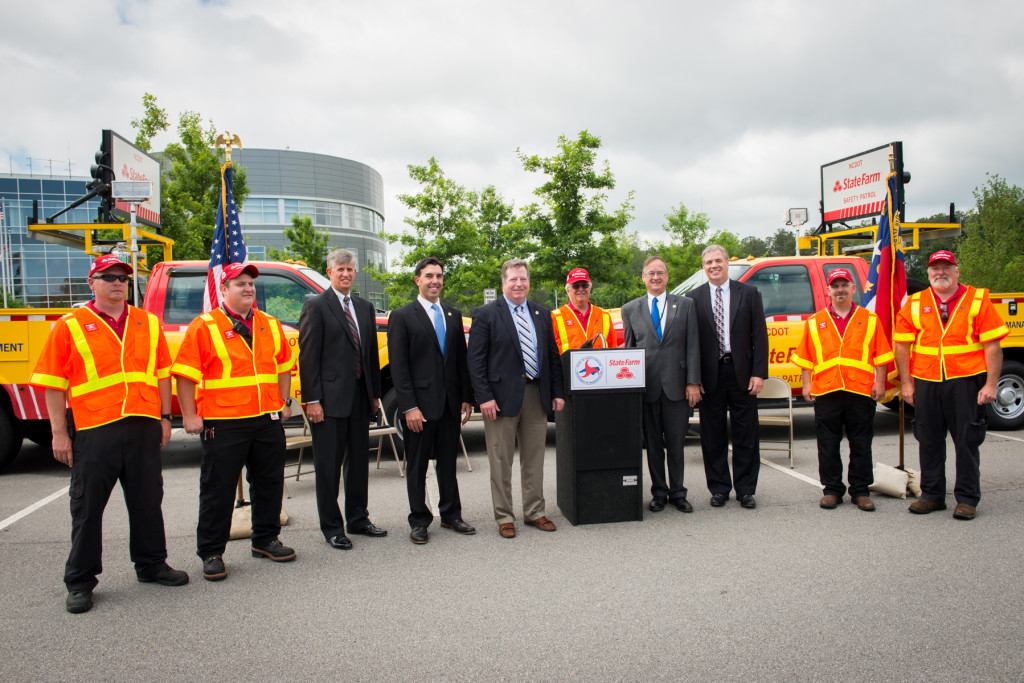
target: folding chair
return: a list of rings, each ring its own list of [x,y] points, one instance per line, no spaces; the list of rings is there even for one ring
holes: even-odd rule
[[[791,387],[786,381],[778,377],[767,377],[765,381],[763,391],[758,395],[758,399],[787,399],[788,416],[773,416],[759,415],[758,421],[760,425],[786,426],[788,430],[788,439],[761,439],[761,450],[768,450],[787,451],[789,458],[790,469],[794,468],[793,451],[793,403]],[[781,445],[765,447],[765,443]]]
[[[379,408],[375,417],[374,423],[369,428],[369,434],[370,438],[378,438],[378,442],[375,448],[371,447],[371,450],[375,450],[377,455],[376,460],[376,468],[380,468],[381,453],[383,445],[383,440],[385,436],[389,439],[395,460],[398,465],[400,476],[404,476],[403,463],[398,454],[393,435],[397,434],[399,430],[394,426],[389,424],[383,408]]]

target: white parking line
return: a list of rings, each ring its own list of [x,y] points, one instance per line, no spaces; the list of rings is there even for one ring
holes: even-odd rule
[[[69,490],[68,485],[45,498],[29,506],[0,522],[0,530],[4,529],[26,516],[56,499],[67,494]]]
[[[1016,437],[1005,434],[994,432],[988,432],[989,435],[995,436],[1020,442],[1024,442],[1024,438]]]
[[[782,466],[762,458],[760,461],[763,465],[770,467],[814,486],[817,488],[821,488],[821,483],[817,480],[802,474],[793,470],[788,467]]]

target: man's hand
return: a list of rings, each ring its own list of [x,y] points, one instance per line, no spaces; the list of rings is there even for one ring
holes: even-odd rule
[[[486,420],[493,421],[498,417],[499,410],[496,401],[492,399],[480,405],[480,410]]]
[[[913,379],[902,381],[902,396],[905,403],[912,406],[914,405],[915,389]]]
[[[318,423],[323,422],[324,418],[323,410],[321,404],[319,402],[307,404],[306,411],[307,419],[312,423]]]
[[[987,382],[978,393],[978,405],[985,405],[994,401],[996,397],[996,386],[994,385],[990,386]]]
[[[281,411],[281,420],[282,424],[288,420],[289,420],[292,415],[292,411],[290,403],[286,403]]]
[[[873,384],[871,391],[871,398],[876,401],[880,401],[885,397],[885,392],[884,381],[880,381]]]
[[[414,408],[404,414],[405,423],[409,430],[413,432],[418,433],[422,431],[425,420],[420,409],[418,408]]]
[[[197,415],[192,415],[190,416],[183,416],[183,426],[188,434],[198,434],[202,431],[203,425],[203,419]]]
[[[163,449],[169,441],[171,436],[171,421],[160,418],[161,432],[161,437],[160,448]]]
[[[472,414],[472,405],[466,401],[461,404],[461,410],[462,420],[461,424],[464,425],[468,422]]]
[[[554,412],[559,412],[563,410],[565,404],[565,400],[561,398],[556,398],[552,400],[552,407]]]
[[[375,416],[380,407],[380,402],[379,398],[373,398],[371,405],[371,417]]]
[[[802,395],[805,401],[812,403],[815,401],[815,397],[811,393],[810,385],[805,383],[802,388]]]
[[[688,403],[691,408],[697,405],[701,399],[700,385],[696,384],[686,384],[686,395]]]
[[[61,434],[54,433],[52,441],[52,450],[55,459],[71,468],[73,460],[71,440],[68,434],[65,432]]]
[[[748,386],[748,391],[750,395],[757,396],[763,390],[764,386],[764,378],[751,376]]]

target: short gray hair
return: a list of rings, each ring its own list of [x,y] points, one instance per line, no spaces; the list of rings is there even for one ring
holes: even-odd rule
[[[503,285],[507,278],[507,274],[510,269],[521,267],[526,269],[528,279],[529,277],[529,264],[523,259],[514,258],[508,260],[502,264],[501,271],[501,278]]]
[[[355,254],[347,249],[339,248],[329,253],[326,258],[327,269],[329,270],[337,266],[351,263],[355,269],[357,263]]]
[[[716,244],[711,244],[704,248],[701,254],[701,262],[703,263],[705,257],[710,253],[717,251],[721,251],[726,261],[728,261],[730,257],[727,251],[723,246]]]

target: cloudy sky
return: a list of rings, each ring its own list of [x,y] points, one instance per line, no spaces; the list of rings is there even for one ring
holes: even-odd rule
[[[631,227],[647,239],[661,239],[665,213],[679,203],[708,214],[713,228],[765,237],[781,227],[788,207],[808,207],[816,223],[821,165],[896,140],[903,140],[906,167],[914,176],[907,190],[908,220],[973,203],[972,192],[990,171],[1024,186],[1024,6],[1009,2],[926,0],[846,3],[759,0],[755,2],[536,1],[276,0],[50,0],[4,4],[0,12],[0,64],[5,102],[0,107],[0,166],[16,172],[49,172],[49,158],[56,174],[86,175],[103,127],[134,138],[130,121],[141,114],[141,95],[151,91],[175,123],[180,112],[192,109],[241,137],[245,146],[327,153],[368,163],[384,176],[388,229],[397,230],[406,214],[394,195],[415,190],[405,167],[435,156],[450,177],[473,190],[492,184],[519,208],[530,202],[541,177],[524,172],[514,150],[551,156],[560,134],[572,138],[585,129],[598,136],[617,181],[613,203],[635,190],[636,217]],[[159,146],[173,139],[166,133],[154,141]]]

